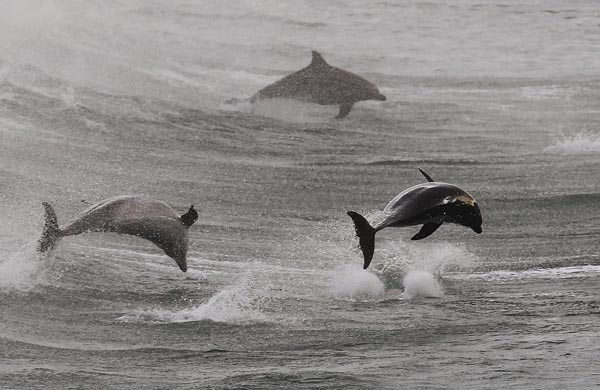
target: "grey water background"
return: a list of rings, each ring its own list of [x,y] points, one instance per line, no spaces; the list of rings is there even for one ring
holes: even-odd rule
[[[295,1],[104,1],[2,1],[0,29],[0,389],[136,388],[395,389],[600,388],[600,259],[598,254],[600,187],[600,7],[595,0],[527,2],[517,1]],[[119,194],[141,194],[165,201],[181,212],[194,203],[201,217],[190,231],[189,272],[181,274],[175,263],[150,243],[133,237],[93,234],[64,239],[53,254],[43,259],[34,250],[43,225],[42,201],[52,202],[63,224],[88,207],[79,200],[96,201]],[[479,201],[484,220],[482,235],[455,225],[444,225],[430,239],[410,242],[418,228],[388,229],[378,233],[375,257],[369,271],[361,270],[362,260],[346,210],[353,209],[373,217],[396,193],[423,180],[416,168],[421,167],[438,180],[461,185]],[[231,97],[246,98],[267,84],[309,63],[311,49],[319,50],[330,64],[353,71],[378,85],[388,101],[358,103],[346,120],[332,120],[338,108],[278,101],[255,105],[222,103]]]

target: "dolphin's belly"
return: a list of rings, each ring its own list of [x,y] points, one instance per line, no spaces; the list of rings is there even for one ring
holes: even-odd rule
[[[426,209],[421,212],[416,214],[412,213],[408,217],[404,217],[406,213],[393,214],[385,218],[379,223],[375,227],[375,229],[380,230],[386,227],[403,227],[410,226],[419,225],[430,222],[438,222],[442,220],[442,216],[436,214],[435,209]]]
[[[187,236],[187,229],[180,221],[167,218],[162,218],[148,218],[127,220],[118,222],[113,226],[111,231],[118,233],[137,236],[151,241],[160,246],[167,242],[180,241],[185,240]]]

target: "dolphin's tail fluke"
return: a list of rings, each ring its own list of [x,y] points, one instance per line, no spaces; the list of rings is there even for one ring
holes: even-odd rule
[[[363,253],[364,259],[364,264],[363,268],[367,269],[372,259],[374,253],[375,239],[375,235],[376,231],[363,216],[353,211],[348,211],[347,213],[352,219],[354,223],[357,236],[359,239],[359,246]]]
[[[53,208],[49,203],[43,202],[42,204],[45,209],[45,222],[43,230],[42,235],[38,242],[38,250],[43,253],[54,248],[61,236],[61,231],[59,227],[56,214]]]

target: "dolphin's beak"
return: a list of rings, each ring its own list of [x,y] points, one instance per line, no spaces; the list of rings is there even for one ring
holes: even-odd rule
[[[482,233],[482,229],[481,226],[472,226],[472,230],[478,234],[481,234]]]
[[[187,270],[187,263],[185,258],[181,259],[175,259],[176,262],[182,272],[186,272]]]
[[[381,94],[379,94],[376,98],[376,100],[382,101],[386,101],[387,99],[385,95]]]

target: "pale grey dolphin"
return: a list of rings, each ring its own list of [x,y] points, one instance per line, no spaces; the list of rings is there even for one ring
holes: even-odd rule
[[[186,214],[180,216],[173,208],[162,202],[138,196],[117,196],[100,201],[81,214],[72,222],[61,229],[58,224],[56,214],[50,204],[44,202],[45,214],[45,224],[38,248],[40,252],[45,252],[55,247],[59,239],[66,236],[75,235],[86,232],[112,232],[137,236],[151,241],[161,249],[170,257],[174,259],[179,267],[183,272],[187,272],[187,229],[198,219],[198,215],[192,204]]]
[[[262,89],[249,99],[251,103],[261,99],[286,98],[315,103],[321,105],[341,105],[336,119],[343,118],[349,114],[354,103],[366,100],[374,100],[385,101],[386,97],[382,95],[374,84],[355,74],[329,65],[318,52],[312,51],[312,62],[306,67],[285,77],[278,81]]]

